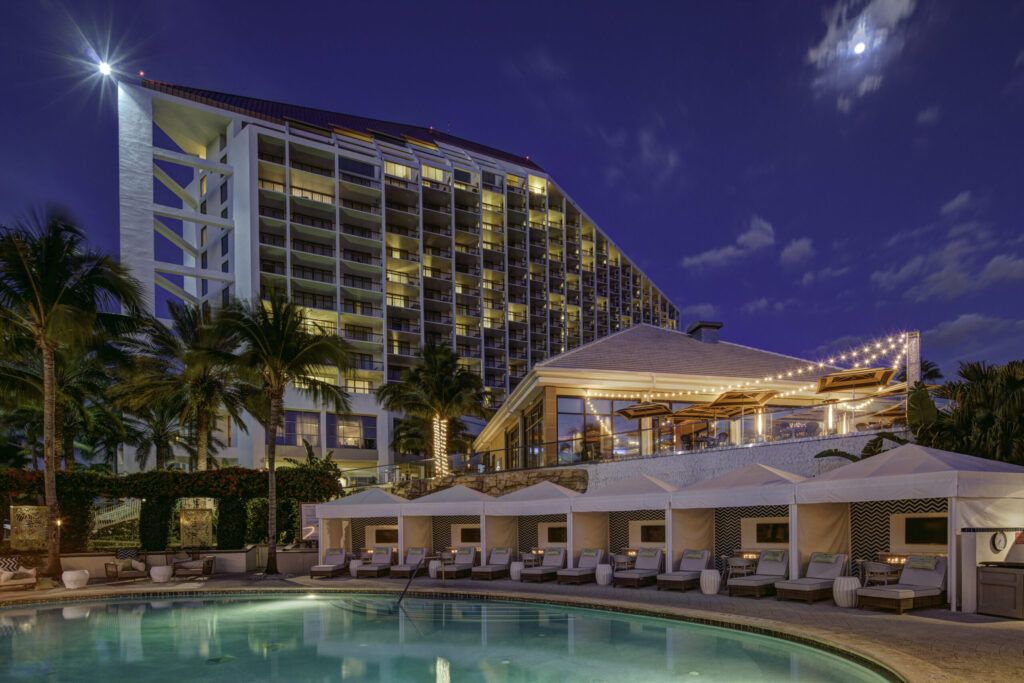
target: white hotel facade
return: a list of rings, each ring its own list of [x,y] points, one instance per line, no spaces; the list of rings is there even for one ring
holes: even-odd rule
[[[299,455],[304,438],[321,453],[330,450],[354,479],[376,476],[376,468],[396,462],[389,445],[395,417],[377,405],[372,392],[415,362],[416,351],[425,341],[447,342],[484,381],[491,405],[499,406],[534,364],[640,322],[677,330],[679,311],[547,173],[530,160],[433,130],[145,80],[118,86],[121,259],[143,283],[150,307],[160,313],[166,300],[217,305],[231,298],[253,299],[272,289],[283,290],[315,319],[349,341],[355,353],[355,370],[347,377],[325,367],[324,378],[346,385],[352,397],[352,413],[336,416],[289,390],[282,455]],[[265,431],[250,420],[246,430],[222,429],[224,463],[252,467],[263,465]]]

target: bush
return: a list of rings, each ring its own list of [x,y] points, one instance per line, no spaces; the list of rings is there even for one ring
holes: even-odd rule
[[[169,529],[175,499],[165,498],[146,498],[141,505],[139,523],[139,540],[143,549],[149,551],[163,551],[168,547]]]
[[[268,500],[265,498],[256,498],[249,501],[246,505],[246,511],[247,519],[245,539],[247,543],[265,543],[268,539]]]
[[[247,534],[247,509],[244,501],[236,497],[218,498],[217,537],[217,549],[240,549],[245,545]]]

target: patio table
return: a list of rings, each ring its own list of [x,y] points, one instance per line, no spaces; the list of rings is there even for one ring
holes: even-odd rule
[[[359,559],[354,559],[350,561],[350,573],[352,577],[356,577],[359,568],[363,565],[363,561]]]

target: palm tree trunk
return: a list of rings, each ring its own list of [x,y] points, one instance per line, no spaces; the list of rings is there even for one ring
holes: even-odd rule
[[[59,543],[59,511],[56,486],[56,432],[55,412],[56,406],[54,349],[44,341],[41,345],[43,369],[43,427],[44,449],[44,493],[47,510],[47,558],[45,574],[56,579],[62,574]]]
[[[207,470],[209,422],[209,412],[205,409],[199,409],[197,417],[197,436],[198,440],[197,447],[197,464],[196,468],[199,472]]]
[[[168,457],[167,450],[167,446],[162,444],[155,445],[155,468],[159,470],[165,468]]]
[[[447,452],[447,420],[443,418],[440,414],[434,414],[432,421],[433,443],[434,477],[441,477],[450,475],[450,470]]]
[[[271,397],[266,450],[266,463],[268,470],[268,545],[267,562],[265,573],[270,574],[278,573],[276,560],[277,528],[276,501],[277,503],[275,462],[276,450],[276,438],[282,401],[282,391],[280,395],[276,393]]]
[[[74,445],[75,433],[72,431],[64,430],[63,437],[63,446],[64,466],[65,470],[70,471],[74,469],[75,462]]]
[[[54,415],[54,442],[55,446],[54,455],[54,464],[64,470],[64,461],[63,457],[64,443],[64,419],[65,415],[63,406],[55,402]]]

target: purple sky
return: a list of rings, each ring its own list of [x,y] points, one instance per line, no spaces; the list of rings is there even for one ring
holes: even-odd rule
[[[88,67],[88,49],[110,55],[127,75],[144,69],[148,78],[450,130],[453,134],[528,156],[542,165],[683,311],[683,319],[722,319],[724,339],[817,358],[849,336],[860,339],[920,328],[924,357],[939,361],[948,376],[959,359],[1005,360],[1024,357],[1024,2],[878,0],[836,3],[793,0],[768,2],[632,3],[268,3],[6,2],[0,12],[0,77],[5,93],[0,119],[0,221],[37,203],[55,200],[71,208],[97,245],[117,250],[116,114],[113,93]]]

